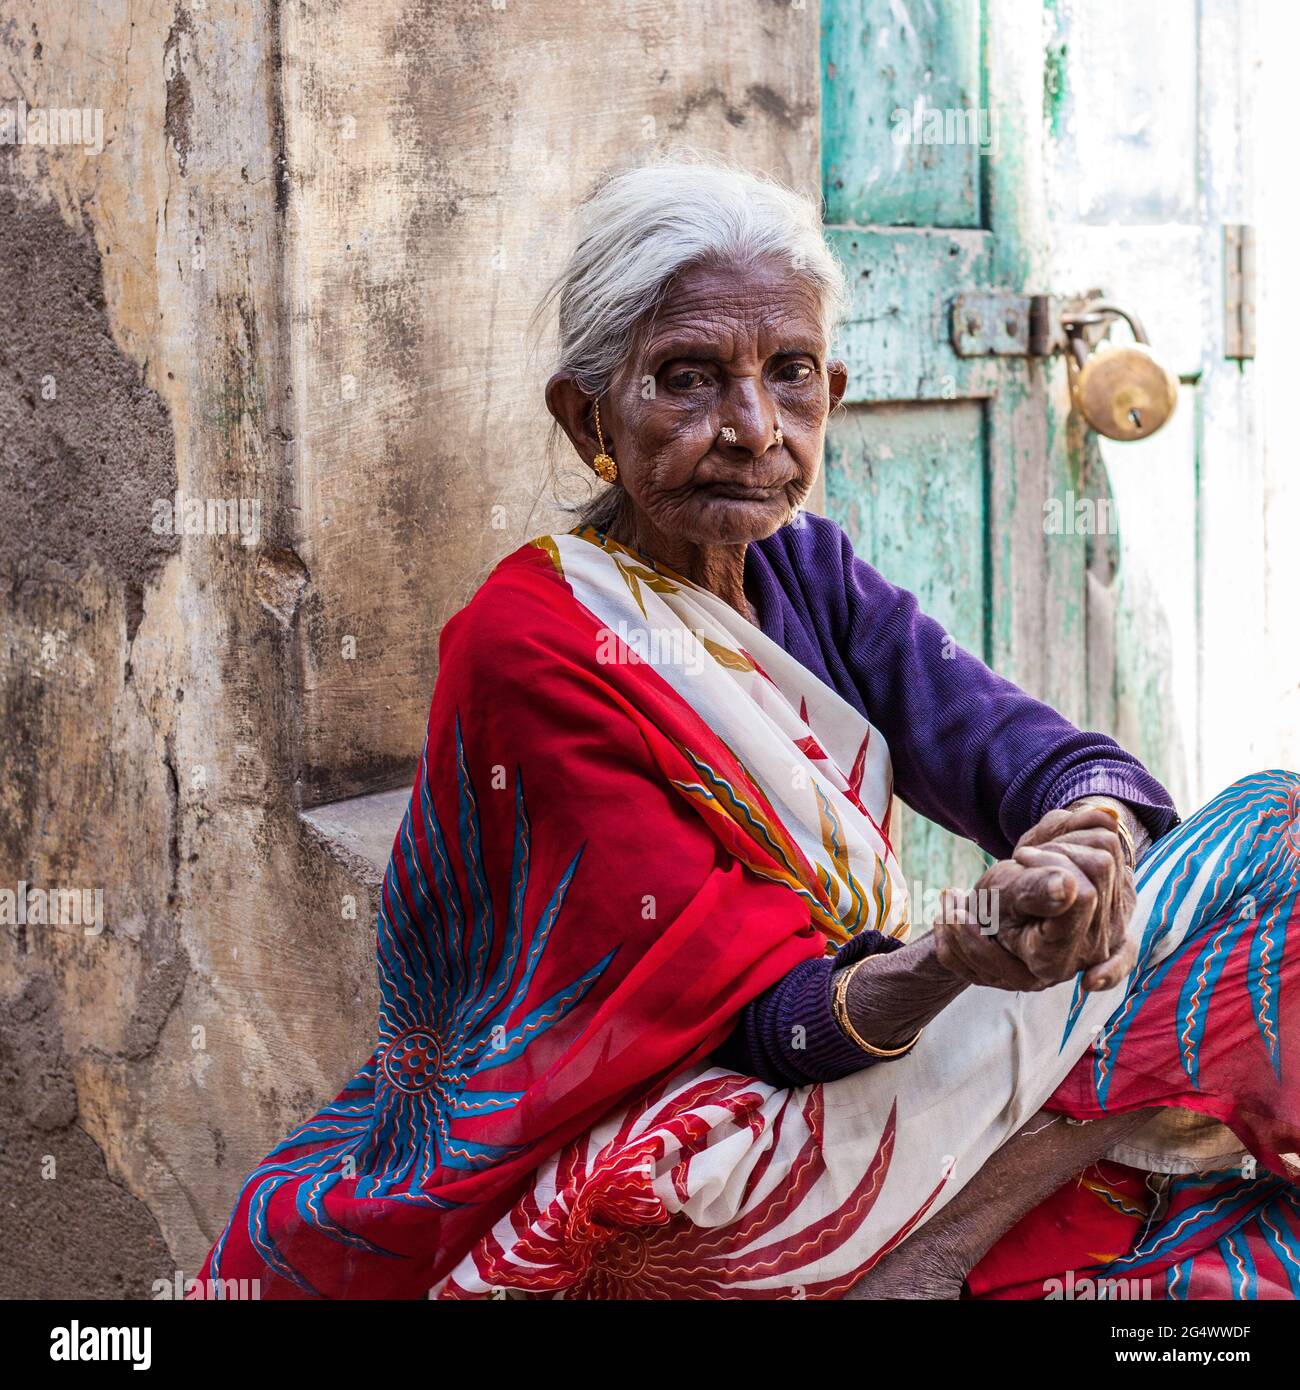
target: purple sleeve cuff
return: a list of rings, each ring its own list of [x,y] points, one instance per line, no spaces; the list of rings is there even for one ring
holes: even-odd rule
[[[1163,787],[1139,764],[1095,760],[1068,772],[1052,785],[1045,799],[1044,810],[1056,809],[1088,795],[1107,796],[1125,802],[1155,841],[1179,823],[1180,817]]]
[[[904,943],[869,928],[859,933],[833,956],[803,962],[742,1009],[733,1032],[715,1052],[714,1061],[775,1086],[786,1088],[836,1080],[883,1060],[864,1052],[843,1033],[834,1017],[832,1003],[832,976],[840,969],[865,956],[900,949]]]

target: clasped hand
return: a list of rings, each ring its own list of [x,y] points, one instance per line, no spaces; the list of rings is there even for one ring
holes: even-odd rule
[[[1133,874],[1127,864],[1114,812],[1101,805],[1051,811],[1019,839],[1011,858],[991,865],[971,891],[945,890],[935,930],[938,959],[950,972],[970,983],[1017,991],[1040,991],[1083,972],[1084,990],[1103,990],[1115,986],[1131,971],[1137,947],[1128,943],[1126,929],[1136,902]]]

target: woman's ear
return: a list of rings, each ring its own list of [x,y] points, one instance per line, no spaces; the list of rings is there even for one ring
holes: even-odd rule
[[[600,451],[593,425],[593,398],[579,387],[570,373],[561,371],[552,376],[545,389],[545,399],[549,412],[558,423],[583,461],[589,466]]]
[[[845,393],[847,387],[848,375],[846,364],[840,359],[832,359],[827,364],[827,369],[829,384],[830,406],[832,411],[839,405]]]

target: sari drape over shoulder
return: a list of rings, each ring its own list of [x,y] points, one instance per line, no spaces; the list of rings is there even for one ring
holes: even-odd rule
[[[884,739],[865,717],[718,598],[592,531],[539,539],[507,558],[445,631],[425,746],[383,886],[376,938],[381,999],[377,1048],[337,1098],[280,1144],[248,1178],[200,1283],[260,1278],[264,1297],[479,1297],[505,1289],[573,1297],[835,1297],[943,1203],[1063,1082],[1126,1001],[1125,987],[1090,996],[1065,986],[1030,997],[970,989],[938,1017],[906,1059],[834,1082],[785,1091],[709,1063],[742,1007],[795,967],[870,928],[902,939],[910,929],[906,887],[889,839],[890,761]],[[1141,905],[1135,923],[1144,981],[1206,925],[1182,893],[1154,930]],[[1115,1081],[1126,1107],[1150,1103],[1151,1087]],[[1080,1080],[1070,1094],[1079,1110],[1107,1102]],[[1206,1113],[1232,1118],[1217,1095]],[[1270,1156],[1285,1125],[1269,1124]],[[1174,859],[1148,893],[1161,893]]]
[[[202,1276],[206,1280],[261,1277],[265,1295],[423,1296],[519,1192],[539,1163],[627,1097],[716,1047],[747,1000],[860,925],[899,922],[902,882],[837,820],[851,796],[872,795],[879,816],[888,805],[887,763],[858,746],[841,787],[815,775],[798,795],[818,802],[826,840],[816,869],[732,750],[629,643],[658,641],[654,631],[621,635],[575,601],[558,556],[573,538],[547,539],[504,560],[465,611],[447,624],[424,750],[383,885],[376,944],[382,997],[377,1050],[330,1106],[286,1138],[252,1174]],[[704,634],[677,654],[731,680],[763,681],[752,659]],[[629,555],[618,560],[630,602],[673,583]],[[585,539],[575,543],[604,559],[613,552]],[[809,696],[826,690],[809,677]],[[791,742],[792,761],[809,761]]]

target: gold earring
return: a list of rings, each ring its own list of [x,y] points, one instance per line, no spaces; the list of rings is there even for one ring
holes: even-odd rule
[[[599,444],[600,451],[592,462],[592,467],[597,476],[607,483],[612,483],[618,478],[618,470],[615,460],[607,453],[600,424],[599,409],[598,401],[593,402],[594,422]]]

